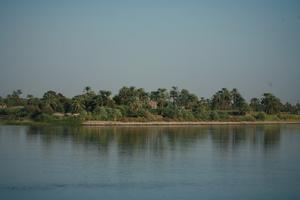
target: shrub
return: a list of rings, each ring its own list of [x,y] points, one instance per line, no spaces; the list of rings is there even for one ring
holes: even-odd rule
[[[106,109],[108,116],[108,120],[112,120],[115,121],[119,119],[123,116],[121,111],[118,109],[110,108],[106,108]]]
[[[55,120],[55,117],[49,114],[45,113],[41,113],[37,114],[34,118],[36,121],[39,121],[43,122]]]
[[[9,112],[8,109],[4,108],[5,109],[0,109],[0,115],[8,115]]]
[[[256,119],[254,116],[250,115],[244,115],[246,116],[241,116],[240,119],[240,121],[255,121]]]
[[[194,120],[195,118],[193,114],[190,110],[182,109],[181,112],[181,118],[185,120]]]
[[[151,113],[153,112],[148,112],[148,110],[145,114],[145,118],[148,120],[153,121],[161,121],[162,120],[162,116],[155,114]]]
[[[266,115],[266,120],[271,121],[275,121],[280,120],[278,116],[276,115]]]
[[[219,120],[220,119],[219,114],[215,111],[211,111],[209,115],[210,116],[210,120]]]
[[[258,113],[254,116],[256,120],[261,120],[262,121],[266,119],[266,114],[264,112],[260,112]]]
[[[199,120],[205,120],[203,121],[210,120],[210,113],[208,112],[200,112],[198,113],[194,113],[194,117]]]
[[[290,114],[285,113],[281,113],[277,115],[278,118],[282,120],[300,120],[300,115]]]
[[[99,107],[96,107],[93,113],[94,117],[94,119],[99,120],[107,120],[108,118],[108,114],[105,108],[106,107],[102,107],[98,106]]]
[[[161,113],[163,117],[171,118],[172,119],[177,118],[178,114],[178,110],[173,106],[172,105],[168,105],[168,106],[162,109],[161,112]]]
[[[220,120],[225,120],[229,119],[229,114],[226,112],[219,112],[218,115]]]

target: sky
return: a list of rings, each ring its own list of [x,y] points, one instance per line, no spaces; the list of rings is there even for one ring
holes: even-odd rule
[[[48,0],[0,0],[0,96],[4,96],[16,89],[22,89],[23,93],[41,96],[46,90],[54,90],[70,97],[80,93],[86,85],[97,91],[101,89],[110,90],[115,94],[123,86],[134,86],[144,88],[148,91],[175,86],[185,88],[198,95],[208,98],[221,88],[237,88],[246,99],[253,97],[261,97],[264,92],[271,92],[285,101],[296,103],[300,101],[300,1],[294,0],[183,0],[109,0],[105,1],[81,0]]]

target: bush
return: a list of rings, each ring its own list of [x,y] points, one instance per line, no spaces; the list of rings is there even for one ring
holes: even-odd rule
[[[113,121],[120,119],[123,115],[121,111],[121,110],[115,108],[103,107],[96,107],[93,113],[93,119],[98,120],[115,120]]]
[[[300,120],[300,115],[290,114],[285,113],[281,113],[277,115],[278,118],[282,120]]]
[[[219,120],[220,119],[219,114],[215,111],[211,111],[209,115],[210,116],[210,120]]]
[[[0,109],[0,115],[8,115],[9,112],[8,109],[4,108],[5,109]]]
[[[55,120],[55,117],[49,114],[44,113],[40,113],[34,116],[34,120],[43,122]]]
[[[161,112],[162,116],[165,117],[173,119],[178,117],[178,112],[177,108],[174,107],[176,106],[169,105],[168,106],[162,109]]]
[[[26,109],[22,108],[23,109],[17,110],[15,114],[17,118],[21,118],[28,117],[30,114]]]
[[[184,109],[180,109],[179,114],[179,116],[178,117],[184,120],[194,120],[195,118],[192,112],[188,110]]]
[[[127,107],[129,106],[123,105],[120,105],[116,106],[116,109],[120,110],[120,111],[122,115],[122,116],[126,116],[129,108]]]
[[[229,114],[226,112],[220,112],[218,114],[219,116],[219,120],[225,120],[229,119]]]
[[[261,120],[262,121],[266,119],[266,114],[264,112],[260,112],[258,113],[254,116],[256,120]]]
[[[256,119],[254,116],[250,115],[244,115],[246,116],[242,116],[238,119],[240,119],[240,121],[255,121]]]
[[[108,116],[108,120],[112,120],[115,121],[119,119],[123,116],[121,111],[118,109],[110,108],[106,108],[106,109]]]
[[[161,121],[162,120],[162,116],[155,114],[152,113],[147,111],[145,114],[145,118],[150,121]]]
[[[196,112],[198,113],[194,113],[194,117],[198,120],[202,120],[207,121],[205,120],[210,120],[210,113],[208,112]]]
[[[266,115],[266,120],[269,121],[276,121],[280,120],[278,116],[276,115]]]
[[[105,108],[106,107],[96,107],[93,113],[93,118],[97,120],[107,120],[108,118],[108,114]]]

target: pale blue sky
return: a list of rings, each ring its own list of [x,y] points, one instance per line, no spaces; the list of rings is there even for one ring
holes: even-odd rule
[[[200,96],[209,97],[220,88],[225,87],[230,88],[237,87],[245,97],[261,96],[263,92],[272,92],[285,101],[300,102],[300,1],[282,0],[227,0],[217,0],[147,1],[116,1],[112,0],[102,1],[76,1],[10,0],[0,2],[0,95],[3,96],[15,89],[22,89],[26,94],[30,93],[39,96],[47,90],[56,90],[70,96],[80,93],[85,85],[90,85],[94,90],[107,89],[115,92],[124,85],[142,87],[149,91],[161,87],[169,88],[174,85],[182,88],[186,88]]]

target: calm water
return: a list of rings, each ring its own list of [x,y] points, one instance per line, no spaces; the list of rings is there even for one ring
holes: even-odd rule
[[[258,126],[215,126],[193,127],[112,127],[93,128],[81,127],[41,127],[19,126],[0,126],[0,199],[103,199],[200,199],[281,199],[300,199],[300,125],[260,125]]]

